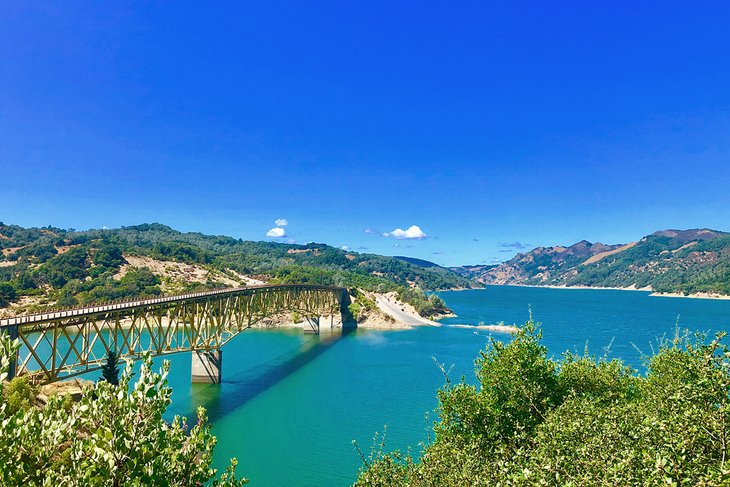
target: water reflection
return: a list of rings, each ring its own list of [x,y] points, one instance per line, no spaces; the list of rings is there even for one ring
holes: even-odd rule
[[[301,346],[290,352],[268,362],[260,364],[230,376],[226,375],[225,366],[226,357],[224,348],[223,379],[222,384],[191,384],[191,404],[204,406],[207,410],[210,420],[215,421],[236,410],[246,403],[296,372],[326,352],[356,330],[347,328],[338,329],[319,335],[313,335],[302,342]],[[187,417],[194,417],[194,411],[190,411]]]

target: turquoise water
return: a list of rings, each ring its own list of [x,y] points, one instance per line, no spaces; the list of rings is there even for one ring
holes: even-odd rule
[[[452,367],[451,377],[473,379],[473,362],[479,350],[485,348],[490,332],[444,326],[439,328],[426,327],[405,331],[358,330],[343,337],[305,336],[296,331],[246,331],[224,347],[223,385],[190,385],[190,356],[173,356],[170,382],[174,389],[172,412],[190,416],[198,404],[207,407],[217,437],[216,464],[223,467],[232,455],[239,459],[239,472],[251,479],[252,486],[313,485],[347,485],[353,483],[361,462],[351,443],[354,439],[367,452],[374,434],[387,425],[387,449],[419,448],[419,442],[427,440],[433,417],[423,417],[436,407],[435,393],[444,380],[433,359]],[[568,349],[582,351],[586,344],[592,352],[601,353],[611,343],[611,353],[637,367],[641,365],[639,349],[649,353],[659,337],[674,334],[675,325],[705,331],[730,330],[730,301],[650,297],[648,293],[604,290],[569,290],[516,287],[489,287],[483,290],[439,293],[459,316],[442,321],[446,324],[521,323],[527,319],[530,306],[535,319],[543,323],[544,341],[553,355]]]

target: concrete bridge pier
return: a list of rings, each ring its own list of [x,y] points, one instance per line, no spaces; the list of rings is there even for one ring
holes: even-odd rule
[[[222,350],[220,348],[208,351],[192,351],[191,378],[191,383],[200,383],[217,384],[221,383],[222,377]]]

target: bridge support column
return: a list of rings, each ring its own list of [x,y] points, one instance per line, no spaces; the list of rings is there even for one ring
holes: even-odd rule
[[[208,351],[192,351],[191,383],[212,383],[216,384],[221,383],[222,375],[222,349],[216,349]]]

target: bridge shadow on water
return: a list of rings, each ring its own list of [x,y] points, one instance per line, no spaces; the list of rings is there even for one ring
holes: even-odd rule
[[[226,377],[225,361],[233,358],[226,356],[224,347],[223,383],[214,385],[206,384],[192,384],[191,395],[193,405],[201,405],[206,408],[210,421],[214,421],[224,417],[304,367],[355,331],[355,328],[343,328],[341,332],[331,334],[313,335],[311,339],[304,341],[298,349],[281,357],[245,370],[230,377]],[[194,411],[190,411],[186,416],[194,417]]]

